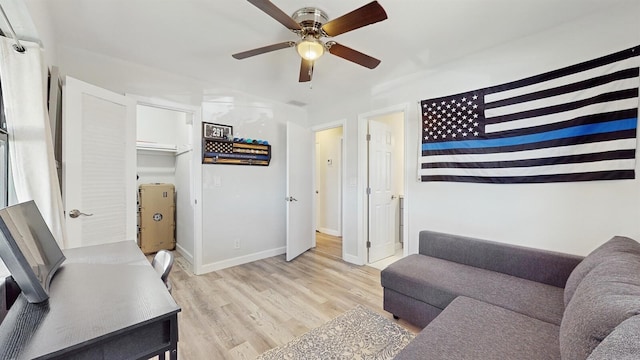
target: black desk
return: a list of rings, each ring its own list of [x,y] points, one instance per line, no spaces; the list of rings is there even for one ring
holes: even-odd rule
[[[21,294],[0,326],[0,359],[147,359],[159,354],[161,359],[168,350],[171,359],[177,359],[178,323],[177,314],[181,310],[133,240],[115,243],[64,250],[66,260],[52,279],[48,301],[40,304],[29,304]]]

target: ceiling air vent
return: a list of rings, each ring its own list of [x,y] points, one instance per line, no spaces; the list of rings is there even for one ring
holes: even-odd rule
[[[303,107],[308,105],[306,103],[294,100],[291,100],[287,102],[287,104],[299,107]]]

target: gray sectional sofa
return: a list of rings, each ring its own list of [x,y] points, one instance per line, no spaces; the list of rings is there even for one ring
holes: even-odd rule
[[[384,289],[384,310],[424,328],[395,359],[558,359],[569,360],[640,359],[640,253],[640,244],[630,238],[614,237],[584,258],[572,255],[423,230],[419,239],[419,254],[410,255],[388,266],[381,274],[381,282]]]

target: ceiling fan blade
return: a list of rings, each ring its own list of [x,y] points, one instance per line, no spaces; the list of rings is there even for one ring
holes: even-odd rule
[[[344,15],[326,23],[321,28],[326,35],[331,37],[369,25],[387,19],[387,15],[385,11],[377,1],[374,1]]]
[[[252,4],[279,22],[286,27],[291,30],[302,30],[301,26],[288,15],[271,2],[267,0],[247,0]]]
[[[326,43],[329,48],[329,52],[332,54],[370,69],[373,69],[379,65],[381,61],[377,59],[355,50],[340,44],[333,42]]]
[[[310,60],[302,59],[301,64],[299,78],[299,82],[307,82],[311,81],[311,80],[313,73],[314,62]]]
[[[295,46],[295,42],[289,41],[285,42],[271,45],[250,50],[238,53],[231,55],[236,59],[243,59],[265,53],[282,49]]]

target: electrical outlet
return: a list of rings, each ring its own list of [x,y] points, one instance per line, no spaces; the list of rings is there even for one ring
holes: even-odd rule
[[[239,239],[235,239],[234,242],[234,249],[240,249],[240,241]]]

